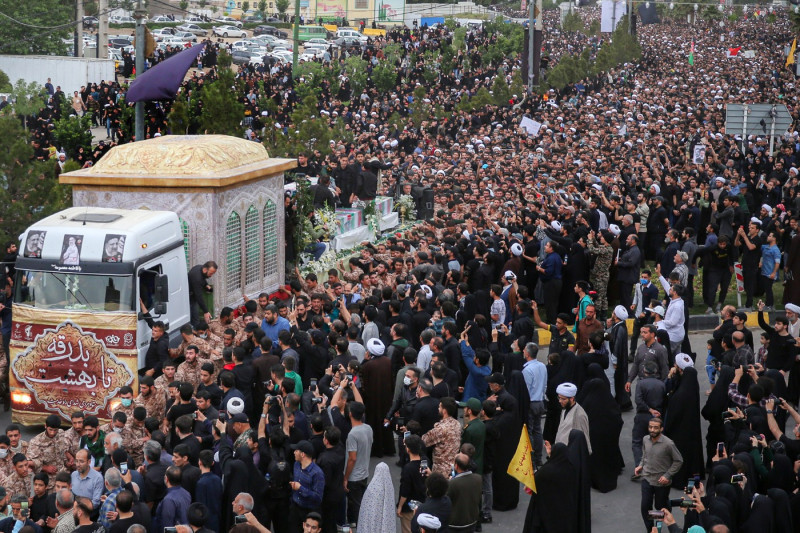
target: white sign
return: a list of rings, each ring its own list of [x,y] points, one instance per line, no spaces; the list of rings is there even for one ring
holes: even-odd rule
[[[693,152],[693,156],[692,160],[694,165],[702,165],[705,163],[706,149],[705,145],[701,144],[697,144],[694,148]]]
[[[525,129],[529,135],[534,136],[538,136],[539,132],[542,127],[542,123],[540,123],[527,117],[523,117],[520,124],[520,127]]]

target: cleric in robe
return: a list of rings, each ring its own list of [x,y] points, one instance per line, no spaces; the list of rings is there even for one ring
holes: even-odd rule
[[[590,432],[588,418],[584,410],[576,401],[576,396],[579,389],[572,383],[566,382],[558,386],[556,391],[562,411],[555,442],[560,443],[568,444],[570,431],[577,429],[582,431],[587,441],[587,445],[589,454],[593,453],[589,439]]]

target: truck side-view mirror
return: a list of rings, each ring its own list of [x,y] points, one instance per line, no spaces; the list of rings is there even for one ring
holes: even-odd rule
[[[167,304],[164,302],[157,302],[154,306],[154,311],[155,315],[162,315],[166,313],[167,311]]]
[[[157,275],[155,283],[155,298],[156,302],[162,304],[166,304],[169,300],[168,277],[165,275]],[[158,306],[155,307],[158,309]]]

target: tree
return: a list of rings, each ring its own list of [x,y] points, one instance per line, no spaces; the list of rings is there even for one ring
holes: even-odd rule
[[[11,92],[11,99],[13,103],[14,112],[19,116],[23,117],[23,125],[27,131],[27,118],[37,112],[45,106],[47,101],[44,95],[46,93],[41,85],[35,82],[27,83],[23,80],[19,79]]]
[[[267,4],[266,0],[260,0],[258,3],[258,10],[262,19],[262,20],[266,20],[266,16]]]
[[[168,116],[170,132],[175,135],[183,135],[187,134],[190,123],[189,110],[184,97],[182,94],[178,94],[177,98],[173,102],[172,108]]]
[[[93,137],[91,130],[91,118],[88,114],[81,117],[71,115],[61,119],[56,122],[53,132],[57,146],[61,147],[69,158],[76,159],[81,147],[87,152],[91,150],[91,145]]]
[[[289,0],[276,0],[275,3],[276,8],[281,15],[285,14],[289,6]]]
[[[567,32],[585,32],[585,26],[583,21],[578,13],[571,11],[565,15],[562,26],[563,30]]]
[[[501,71],[495,78],[492,88],[492,95],[493,103],[498,106],[508,106],[511,95],[510,89],[503,73]]]
[[[20,2],[16,0],[0,0],[0,12],[10,14],[17,20],[24,21],[25,25],[17,24],[5,19],[0,25],[0,54],[18,54],[65,55],[68,47],[62,40],[70,37],[74,27],[70,25],[55,31],[45,31],[41,28],[47,29],[63,24],[67,25],[74,20],[74,14],[75,2],[68,0],[57,0]],[[37,30],[36,26],[42,27]]]
[[[367,79],[367,62],[359,56],[353,56],[349,57],[345,60],[342,73],[348,76],[350,83],[352,99],[357,99],[361,94],[366,85]]]
[[[185,12],[186,11],[188,10],[189,2],[188,0],[180,0],[179,5],[180,9]]]
[[[203,105],[200,117],[200,124],[202,132],[209,134],[225,134],[239,137],[243,133],[240,124],[244,114],[244,105],[237,100],[236,92],[229,89],[236,85],[234,73],[230,67],[231,59],[227,53],[220,53],[218,60],[218,79],[204,86],[202,90],[202,99]]]
[[[11,92],[12,88],[8,75],[0,69],[0,92]]]
[[[4,134],[0,136],[0,201],[4,207],[0,219],[0,238],[3,242],[16,241],[21,233],[34,222],[71,205],[71,187],[59,185],[55,173],[56,163],[52,161],[41,162],[32,159],[33,153],[29,137],[15,117],[3,116],[0,120],[0,129]]]
[[[387,93],[395,89],[396,86],[397,74],[395,69],[385,61],[381,61],[373,70],[371,77],[376,89],[381,93]]]

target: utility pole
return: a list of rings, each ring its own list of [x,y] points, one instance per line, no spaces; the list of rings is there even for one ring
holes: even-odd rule
[[[534,62],[535,54],[535,31],[534,27],[535,23],[535,0],[530,0],[528,7],[529,11],[529,35],[528,44],[528,94],[532,94],[536,78],[536,67]]]
[[[83,24],[83,18],[85,14],[83,0],[77,0],[76,9],[76,19],[78,22],[76,29],[74,45],[74,51],[75,57],[83,57],[84,46],[83,45],[83,33],[84,29]]]
[[[135,65],[137,77],[143,75],[145,68],[145,60],[146,40],[144,18],[147,12],[144,7],[143,0],[138,0],[134,15],[136,20],[135,39]],[[135,141],[139,141],[144,139],[144,101],[137,101],[135,104]]]
[[[541,61],[541,52],[543,37],[543,33],[542,0],[535,0],[535,2],[531,2],[535,7],[534,14],[534,20],[532,25],[533,29],[530,40],[532,44],[533,48],[532,62],[533,66],[533,79],[534,85],[540,85]]]
[[[293,79],[296,75],[298,64],[299,42],[300,9],[300,0],[295,0],[294,13],[294,19],[292,45],[292,55],[293,59],[292,64],[292,73]]]
[[[97,46],[97,57],[104,59],[108,58],[108,0],[99,0],[98,5],[98,23]]]

